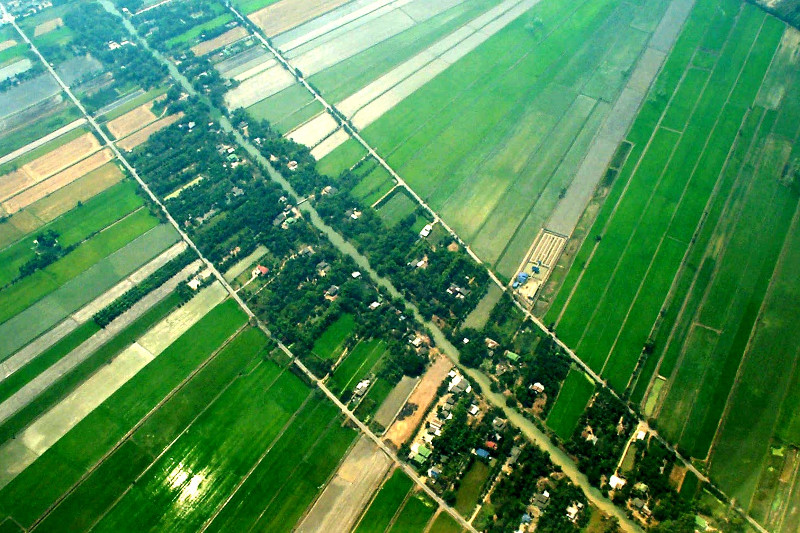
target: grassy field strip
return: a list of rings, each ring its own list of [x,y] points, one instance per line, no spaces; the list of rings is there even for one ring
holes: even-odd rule
[[[83,272],[65,282],[59,287],[0,325],[0,349],[7,355],[22,346],[14,339],[24,339],[22,345],[64,320],[67,316],[102,294],[154,257],[174,244],[178,238],[177,232],[170,226],[160,225],[143,234],[122,248],[99,261]],[[35,274],[25,280],[41,281]]]
[[[626,387],[638,360],[641,351],[681,264],[691,241],[721,179],[721,173],[737,138],[748,108],[755,98],[762,79],[768,68],[784,28],[779,22],[769,26],[770,17],[765,22],[737,79],[733,90],[711,135],[696,164],[696,169],[678,201],[678,205],[664,233],[664,240],[657,250],[650,266],[642,281],[642,286],[647,286],[647,291],[638,290],[621,328],[611,346],[609,359],[603,371],[611,384],[620,390]],[[675,153],[680,153],[682,142],[694,136],[684,134]],[[651,321],[638,320],[639,317],[652,317]],[[687,194],[688,187],[692,187],[692,194]],[[646,235],[652,237],[655,233],[648,231]]]
[[[337,394],[341,394],[352,389],[356,383],[368,375],[371,370],[376,366],[386,350],[385,344],[382,340],[376,339],[371,339],[367,341],[362,341],[356,346],[352,350],[336,369],[328,381],[328,385],[331,390]]]
[[[70,132],[86,123],[86,118],[80,118],[26,145],[0,157],[0,166],[12,161],[44,145],[65,134]]]
[[[99,311],[108,305],[125,292],[143,280],[182,252],[186,247],[185,243],[179,242],[166,250],[125,279],[56,325],[50,330],[28,343],[27,339],[21,339],[16,342],[24,347],[0,363],[0,384],[16,371],[71,332],[90,320]],[[8,355],[1,352],[3,356]]]
[[[218,283],[205,289],[188,303],[174,312],[144,336],[92,376],[65,398],[22,432],[18,438],[3,445],[0,455],[5,457],[0,470],[0,488],[4,487],[102,403],[165,350],[173,342],[201,319],[204,314],[223,300],[227,293]],[[52,378],[51,383],[61,375],[48,371],[39,376],[43,378]],[[156,331],[160,338],[157,343],[152,342],[152,335]],[[4,402],[0,408],[5,408],[8,402]],[[4,413],[3,421],[10,416]],[[154,346],[154,351],[149,350],[148,346]]]
[[[373,443],[367,435],[362,435],[344,458],[333,477],[328,483],[322,493],[297,526],[296,531],[301,532],[324,531],[349,531],[357,519],[393,463],[388,456]]]
[[[136,192],[136,183],[128,182],[105,191],[90,199],[79,209],[70,211],[49,223],[34,229],[41,231],[52,231],[58,234],[59,245],[64,248],[79,244],[133,212],[144,204],[144,200]],[[16,278],[21,267],[37,255],[32,247],[32,234],[25,234],[30,240],[19,240],[12,245],[0,249],[0,287],[4,287]]]
[[[355,329],[355,320],[352,314],[344,314],[328,327],[325,332],[316,340],[311,352],[324,360],[336,360],[344,348],[344,344],[347,339]]]
[[[742,17],[736,25],[720,60],[734,62],[721,69],[715,69],[708,87],[698,103],[689,127],[683,135],[673,134],[664,148],[654,142],[649,146],[620,204],[604,234],[618,242],[620,232],[627,231],[650,236],[644,241],[630,236],[622,243],[623,253],[620,259],[614,246],[599,247],[584,276],[583,291],[572,295],[570,307],[577,310],[583,300],[597,301],[597,293],[602,295],[599,304],[586,306],[595,310],[593,315],[566,313],[559,323],[559,333],[579,349],[587,362],[595,369],[601,369],[616,338],[617,330],[612,324],[623,320],[628,309],[615,305],[613,310],[605,309],[621,299],[634,299],[638,286],[627,282],[632,279],[643,280],[651,262],[642,262],[638,258],[654,256],[661,241],[652,239],[652,235],[665,235],[679,207],[689,183],[696,183],[709,192],[698,199],[704,203],[715,181],[712,167],[705,167],[699,172],[692,172],[692,179],[686,181],[679,179],[687,165],[697,169],[701,159],[717,156],[712,162],[722,165],[726,152],[719,158],[716,150],[707,150],[709,135],[730,135],[731,125],[738,129],[739,123],[725,120],[717,130],[724,102],[717,97],[719,93],[731,95],[740,72],[744,67],[748,51],[753,44],[763,22],[753,11],[745,10]],[[648,168],[660,178],[654,191],[647,182],[635,180],[636,176],[648,177]],[[624,387],[632,367],[625,376],[622,371],[612,376],[615,387]],[[664,139],[669,137],[667,130],[655,130]],[[657,216],[644,217],[644,213],[653,211]],[[638,357],[639,347],[635,354],[627,354],[627,358]],[[576,319],[585,325],[581,331]],[[705,145],[696,141],[706,137]],[[617,276],[616,272],[625,272],[625,276]],[[649,330],[651,322],[643,320]]]
[[[401,469],[396,469],[379,490],[362,517],[353,533],[380,533],[384,532],[402,505],[414,483]]]
[[[768,136],[774,122],[774,113],[765,116],[763,112],[757,129],[746,126],[743,131],[747,153],[738,156],[737,161],[741,164],[736,175],[738,185],[743,191],[740,195],[732,196],[721,216],[712,235],[712,243],[721,239],[725,246],[719,251],[716,245],[708,251],[716,256],[707,259],[714,268],[706,267],[707,277],[698,272],[699,283],[695,291],[686,296],[686,307],[676,327],[676,334],[664,351],[664,359],[659,368],[660,374],[671,378],[671,384],[664,392],[665,396],[659,420],[665,434],[674,440],[680,440],[684,425],[689,421],[689,410],[697,396],[703,388],[704,373],[696,368],[697,364],[704,365],[711,363],[711,352],[704,355],[703,350],[713,352],[721,330],[714,327],[709,327],[698,321],[699,310],[704,305],[719,305],[727,308],[732,305],[734,298],[732,294],[720,300],[709,299],[709,291],[728,277],[716,274],[722,269],[732,272],[731,267],[743,273],[742,262],[749,263],[749,259],[736,253],[736,249],[747,250],[752,246],[764,221],[762,214],[771,198],[771,194],[765,198],[757,192],[763,185],[756,186],[758,165],[744,165],[747,156],[759,160],[757,153]],[[702,350],[689,350],[693,344],[705,338],[706,344]],[[738,326],[734,321],[730,326],[735,330]],[[758,220],[752,220],[752,214],[757,214]],[[746,229],[744,233],[737,232],[737,228]],[[750,216],[739,219],[749,212]],[[683,412],[683,419],[677,418]],[[715,371],[709,376],[717,376]],[[711,382],[718,380],[712,377]]]
[[[617,146],[622,142],[645,98],[650,87],[664,64],[668,51],[672,49],[688,16],[691,13],[694,1],[688,0],[671,3],[630,76],[629,81],[616,100],[607,120],[598,132],[575,175],[563,199],[552,211],[546,223],[548,229],[564,235],[571,235],[598,182],[602,178],[604,170],[610,163]]]
[[[764,437],[776,435],[782,416],[796,424],[796,403],[784,404],[787,399],[796,400],[796,393],[788,388],[796,379],[799,340],[798,331],[793,319],[799,311],[800,286],[792,272],[792,266],[797,264],[800,248],[800,217],[795,217],[772,281],[759,313],[761,317],[751,335],[735,387],[732,392],[712,456],[711,474],[723,489],[744,502],[750,502],[762,461],[769,452],[770,439]],[[795,430],[792,441],[796,445],[798,438]]]
[[[501,5],[503,9],[498,13],[490,10],[491,15],[497,15],[496,19],[487,21],[488,13],[475,19],[488,22],[479,30],[453,44],[451,48],[444,51],[430,62],[407,76],[395,80],[395,76],[402,76],[402,66],[386,75],[382,79],[394,84],[380,95],[361,106],[352,116],[352,123],[361,130],[371,124],[413,93],[443,72],[454,63],[474,50],[538,3],[538,0],[509,1]],[[432,48],[437,51],[435,43]]]
[[[311,77],[310,82],[321,90],[327,101],[337,102],[342,100],[412,57],[417,55],[444,37],[461,28],[481,13],[486,11],[496,4],[496,0],[468,0],[436,15],[395,36],[376,45]]]
[[[713,17],[716,3],[703,1],[697,3],[677,41],[665,63],[627,136],[627,141],[631,146],[630,151],[606,199],[593,224],[594,228],[605,228],[609,220],[617,211],[620,198],[625,195],[631,183],[630,178],[639,167],[641,157],[656,139],[657,127],[664,114],[666,108],[674,103],[676,91],[681,83],[700,42],[704,39],[708,26],[706,21]],[[559,322],[567,306],[584,276],[584,269],[570,268],[561,285],[561,289],[551,303],[545,319],[552,322]],[[596,252],[598,245],[584,241],[579,250],[572,264],[581,265],[589,263]]]
[[[404,505],[396,517],[388,533],[414,533],[425,530],[427,524],[433,516],[437,508],[434,502],[425,494],[418,492],[408,497]]]
[[[322,441],[331,424],[338,420],[338,410],[329,402],[308,401],[305,405],[294,417],[291,423],[257,461],[227,501],[209,521],[203,529],[209,531],[246,531],[256,522],[264,509],[287,482],[296,467],[318,443]]]
[[[546,421],[547,425],[552,429],[561,440],[565,442],[570,439],[579,421],[582,414],[595,390],[594,383],[583,372],[571,369],[560,390]]]
[[[162,406],[211,359],[221,345],[246,324],[246,315],[230,300],[213,309],[192,328],[118,390],[107,400],[93,411],[0,492],[0,509],[28,528],[32,524],[91,470],[107,455],[123,444],[129,433],[137,428]],[[152,439],[158,433],[150,433]]]
[[[315,25],[307,31],[289,40],[280,37],[275,39],[274,42],[278,49],[287,54],[293,50],[307,43],[334,31],[352,22],[359,21],[355,28],[361,25],[359,20],[367,15],[374,14],[375,10],[381,13],[387,11],[382,8],[390,4],[396,3],[395,0],[376,0],[357,9],[343,14],[321,25],[313,21],[305,26]],[[303,31],[305,27],[301,26],[292,31],[298,33]],[[335,10],[323,18],[330,18],[339,10]],[[401,1],[400,6],[405,5]],[[365,19],[368,21],[372,19]]]
[[[31,375],[27,366],[20,379],[12,379],[13,387],[3,388],[4,395],[13,391],[0,405],[0,424],[13,417],[51,387],[55,383],[81,365],[116,336],[167,298],[178,285],[186,280],[200,266],[199,262],[188,266],[161,287],[147,295],[122,315],[100,330],[46,368],[39,368],[38,361],[32,366],[32,370],[41,370],[38,374]],[[197,304],[185,306],[172,314],[177,316],[182,309],[190,313],[197,310],[199,305],[201,309],[209,308],[219,302],[213,301],[209,304],[208,299],[201,293],[191,301]],[[169,335],[175,339],[181,330],[177,329]],[[191,314],[189,318],[200,319]],[[150,352],[156,357],[159,352]],[[171,316],[165,319],[166,323]]]
[[[227,270],[224,275],[225,280],[230,283],[237,277],[253,265],[256,261],[267,253],[267,248],[259,244],[253,252],[236,263]]]
[[[436,516],[429,528],[427,533],[460,533],[462,529],[461,525],[456,522],[451,515],[446,512],[440,511]]]
[[[474,510],[478,503],[483,490],[484,486],[489,478],[491,470],[487,464],[475,459],[464,475],[456,492],[456,499],[453,507],[463,516],[471,517]]]
[[[251,375],[256,368],[266,369],[272,377],[262,376],[264,385],[271,390],[281,373],[274,364],[263,365],[257,359],[265,354],[265,336],[259,331],[250,327],[238,334],[220,350],[187,382],[166,401],[155,409],[139,424],[89,473],[82,478],[37,525],[35,531],[51,531],[63,529],[65,523],[70,531],[84,531],[99,520],[159,458],[163,456],[180,437],[193,430],[195,425],[213,408],[219,409],[219,402],[229,399],[224,395],[244,376]],[[313,408],[307,401],[294,419]],[[108,473],[113,473],[113,487],[106,486],[110,481]]]
[[[334,177],[338,177],[342,171],[350,169],[360,161],[366,157],[368,153],[365,147],[359,142],[351,137],[342,143],[335,149],[329,153],[322,156],[321,145],[311,152],[319,162],[317,166],[318,171],[322,174]]]

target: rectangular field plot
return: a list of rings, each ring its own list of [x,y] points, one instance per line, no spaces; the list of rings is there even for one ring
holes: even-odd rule
[[[415,533],[424,530],[436,510],[436,504],[426,495],[420,492],[408,496],[403,507],[399,512],[395,519],[393,524],[389,530],[390,533]]]
[[[410,478],[401,470],[397,468],[382,486],[372,501],[355,529],[353,533],[381,533],[385,530],[403,503],[413,484]]]
[[[386,199],[377,207],[377,211],[380,216],[389,227],[393,227],[409,216],[413,215],[419,206],[404,189],[399,188]]]
[[[336,321],[330,325],[315,343],[312,352],[323,360],[335,360],[341,353],[344,348],[344,344],[347,339],[355,328],[355,320],[352,314],[344,314]]]
[[[74,257],[67,263],[58,262],[30,276],[0,292],[0,298],[12,298],[4,308],[8,314],[0,327],[0,353],[7,355],[64,319],[68,315],[100,295],[148,261],[178,241],[178,235],[171,226],[159,225],[140,235],[133,236],[128,243],[104,257],[90,256],[94,261],[89,264],[77,261],[85,256]],[[83,252],[95,254],[97,250],[91,249]],[[76,271],[79,265],[86,269]]]
[[[547,424],[563,442],[567,442],[572,436],[583,412],[587,405],[595,389],[594,385],[583,372],[572,369],[569,373],[561,388],[558,396],[547,418]]]
[[[378,339],[373,339],[359,342],[339,365],[327,382],[331,390],[338,394],[348,391],[352,391],[358,382],[367,376],[373,369],[386,351],[386,346],[384,342]]]

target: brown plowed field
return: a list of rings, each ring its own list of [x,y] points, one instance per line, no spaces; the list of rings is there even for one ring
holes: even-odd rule
[[[17,41],[13,39],[9,39],[2,42],[0,42],[0,51],[10,48],[16,45]]]
[[[246,29],[240,26],[238,26],[212,39],[200,43],[192,47],[191,49],[194,54],[199,57],[223,47],[245,37],[248,33]]]
[[[154,101],[150,101],[108,122],[106,126],[115,139],[121,139],[158,119],[152,111]]]
[[[0,201],[4,200],[41,181],[85,158],[100,148],[100,144],[91,132],[86,134],[24,165],[18,170],[0,177]]]
[[[9,214],[14,213],[26,207],[82,177],[88,173],[102,166],[114,157],[109,147],[90,156],[74,165],[31,187],[3,203],[3,209]]]
[[[350,0],[282,0],[249,15],[250,20],[262,29],[268,37],[277,35],[303,23],[319,16],[349,1]]]
[[[63,20],[59,17],[44,22],[36,26],[34,30],[34,38],[45,34],[57,28],[63,26]]]
[[[119,141],[117,144],[118,148],[129,151],[143,143],[154,133],[178,121],[183,116],[183,112],[177,114],[168,116],[154,122]]]
[[[26,210],[46,223],[53,220],[64,213],[74,208],[79,201],[84,202],[122,180],[124,176],[117,165],[112,163],[108,163],[97,169],[87,174],[73,183],[32,205]]]

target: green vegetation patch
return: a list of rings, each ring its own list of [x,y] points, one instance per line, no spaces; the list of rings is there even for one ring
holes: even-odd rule
[[[460,533],[462,529],[461,525],[448,513],[443,511],[439,513],[428,531],[430,533]]]
[[[383,485],[361,519],[354,533],[383,533],[402,504],[413,484],[412,480],[400,469],[396,469],[391,476]]]
[[[546,423],[562,441],[566,442],[570,439],[587,404],[595,390],[594,384],[582,371],[571,369],[561,388],[558,396],[548,416]]]
[[[7,307],[22,311],[0,325],[0,353],[7,355],[59,322],[69,314],[98,297],[117,283],[173,244],[178,240],[178,233],[169,225],[159,225],[93,264],[82,273],[66,279],[65,272],[68,266],[74,268],[76,261],[67,266],[59,263],[68,259],[71,254],[44,270],[39,271],[0,293],[0,298],[28,298],[26,303],[33,304],[23,310],[9,302]],[[33,303],[32,293],[42,294],[37,282],[51,289],[50,293]],[[97,239],[112,233],[112,228],[100,234]],[[82,246],[72,253],[81,253]],[[63,279],[63,285],[55,285]],[[98,252],[96,246],[91,252]],[[147,217],[153,217],[146,212]]]
[[[472,465],[462,478],[457,492],[454,507],[461,515],[469,517],[478,503],[480,497],[483,491],[483,488],[490,476],[491,470],[487,464],[479,460],[475,460]]]
[[[355,319],[353,315],[346,313],[329,326],[321,336],[316,341],[311,351],[323,360],[329,360],[337,358],[344,348],[344,344],[355,328]]]
[[[329,388],[337,394],[352,390],[358,382],[367,376],[376,365],[385,352],[386,346],[382,340],[376,339],[372,339],[359,342],[336,369],[331,377],[328,381]]]
[[[409,497],[396,519],[392,527],[389,531],[392,533],[417,533],[424,530],[436,510],[436,504],[426,495],[418,492]]]
[[[409,216],[413,215],[416,210],[418,205],[405,190],[399,188],[377,208],[377,212],[389,227],[393,227]]]
[[[349,169],[367,155],[367,150],[355,138],[349,138],[348,140],[320,160],[317,165],[317,169],[320,174],[327,175],[335,178],[339,176],[341,172]]]

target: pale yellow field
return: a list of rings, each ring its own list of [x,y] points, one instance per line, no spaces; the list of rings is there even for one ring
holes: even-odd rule
[[[155,115],[152,111],[153,101],[144,104],[130,111],[107,123],[108,130],[113,135],[115,139],[120,139],[134,132],[157,119]]]
[[[248,33],[246,29],[240,26],[238,26],[212,39],[199,43],[191,48],[192,52],[197,56],[200,57],[245,37]]]
[[[2,51],[12,47],[16,45],[17,41],[13,39],[8,39],[8,40],[1,42],[0,43],[0,51]]]
[[[290,29],[308,20],[315,18],[324,13],[350,1],[348,0],[282,0],[249,15],[248,18],[263,30],[267,36],[274,36]]]
[[[87,133],[82,136],[24,165],[20,169],[0,177],[0,201],[5,200],[27,188],[38,183],[81,160],[99,149],[100,145],[96,138],[91,133]]]
[[[183,116],[183,112],[178,114],[168,116],[154,122],[119,141],[116,145],[121,149],[128,151],[145,142],[154,133],[178,121]]]
[[[34,36],[37,37],[45,34],[59,27],[63,26],[63,20],[59,17],[44,22],[36,26],[34,32]]]
[[[94,171],[90,172],[78,180],[64,187],[58,191],[32,205],[26,210],[46,223],[53,220],[64,213],[74,208],[78,202],[84,202],[122,180],[124,176],[117,165],[113,163],[107,163]]]
[[[102,166],[114,157],[109,147],[82,160],[74,165],[35,185],[14,196],[3,203],[3,208],[7,213],[12,214],[28,206],[52,193],[77,180],[88,173]]]

